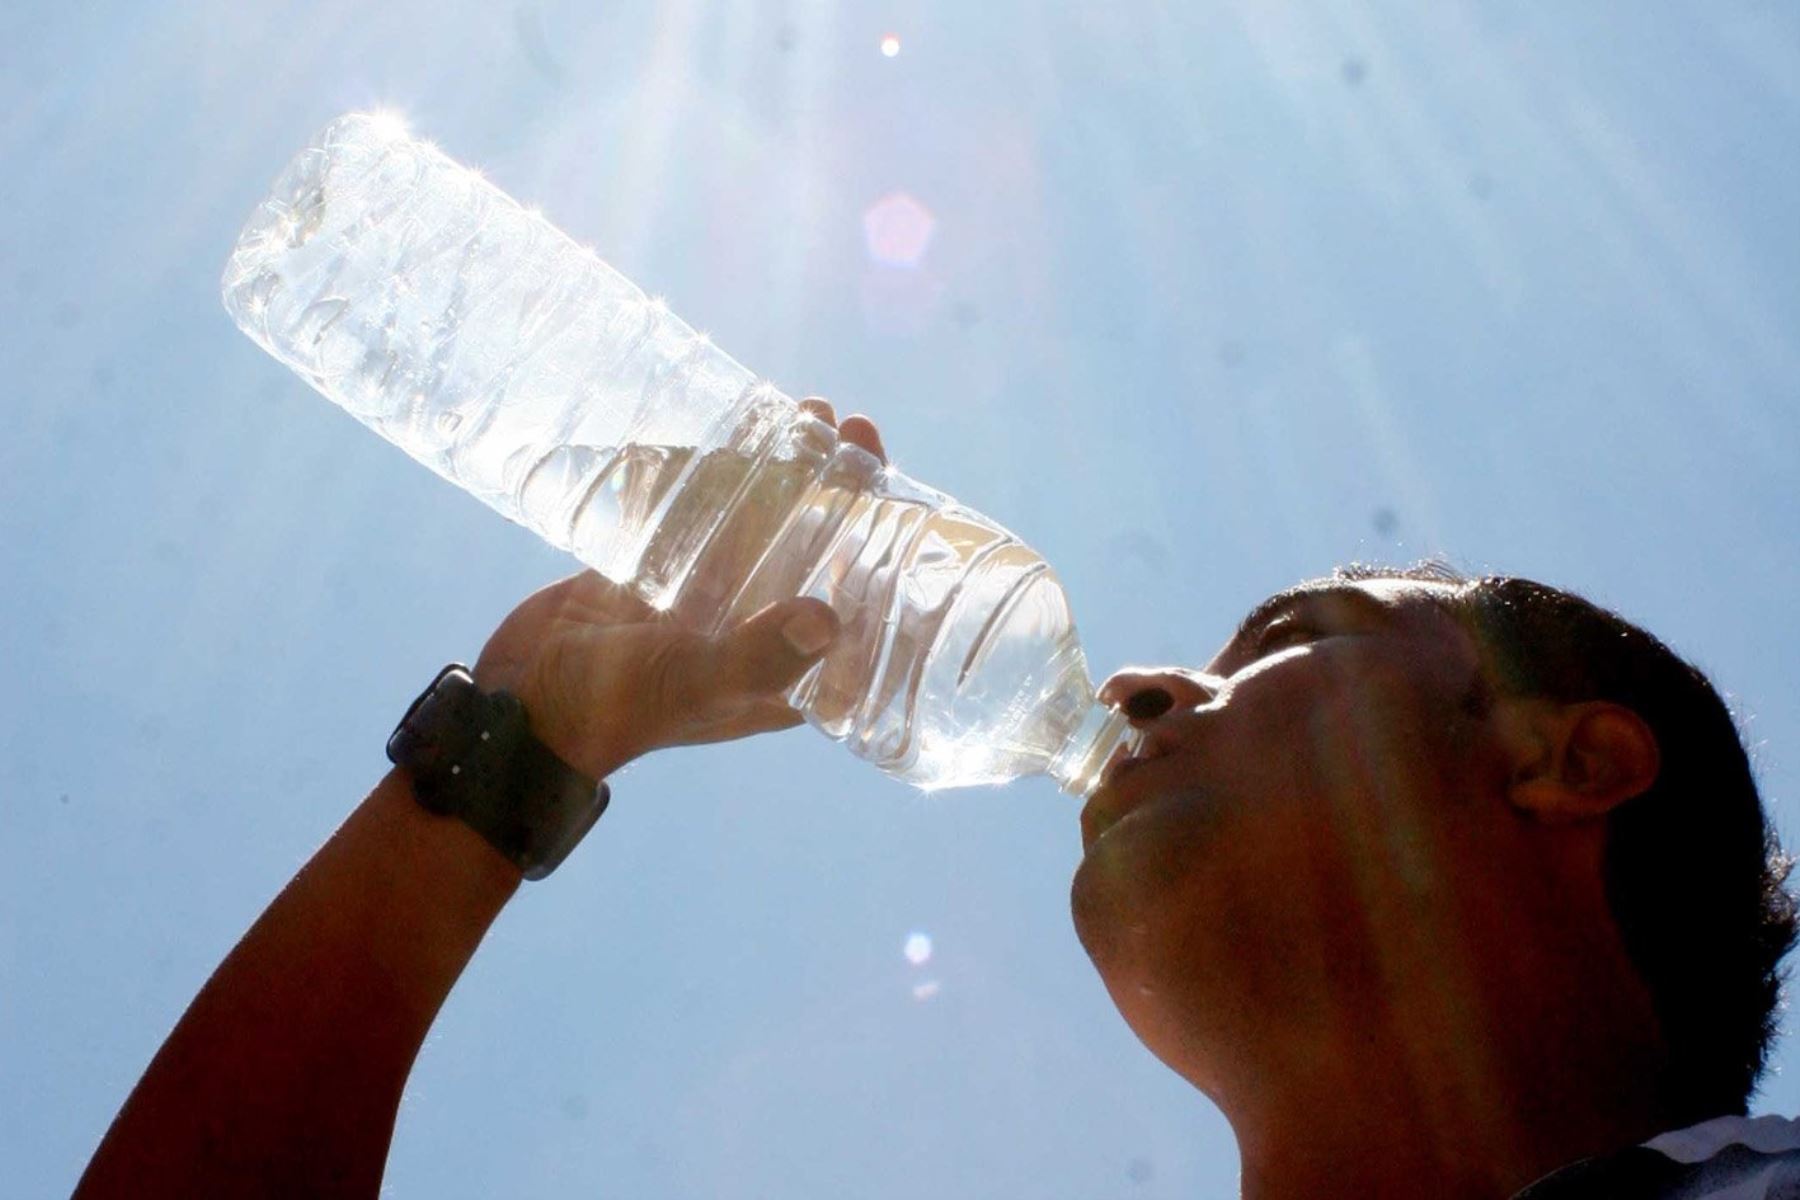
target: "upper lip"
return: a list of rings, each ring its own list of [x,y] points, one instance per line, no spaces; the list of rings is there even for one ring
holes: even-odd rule
[[[1113,786],[1121,782],[1128,772],[1154,759],[1171,754],[1182,744],[1168,716],[1149,725],[1142,730],[1135,746],[1122,746],[1102,771],[1101,784],[1084,808],[1081,817],[1084,847],[1089,846],[1108,829],[1150,798],[1150,792],[1140,790],[1136,794],[1113,790]]]
[[[1114,783],[1127,771],[1147,761],[1172,753],[1179,745],[1179,740],[1174,730],[1165,721],[1157,721],[1142,730],[1135,749],[1128,753],[1120,755],[1105,767],[1102,774],[1102,786]]]

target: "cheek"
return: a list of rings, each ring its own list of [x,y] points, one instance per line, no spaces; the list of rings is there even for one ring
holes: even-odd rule
[[[1106,833],[1076,874],[1076,922],[1090,953],[1153,973],[1162,958],[1196,953],[1248,962],[1344,946],[1366,935],[1366,924],[1427,905],[1444,884],[1440,845],[1447,805],[1455,802],[1456,733],[1451,716],[1416,689],[1416,680],[1375,663],[1346,664],[1313,654],[1234,681],[1202,741],[1184,754],[1185,779]]]
[[[1444,840],[1466,803],[1471,762],[1466,720],[1412,687],[1365,688],[1315,709],[1308,723],[1306,781],[1312,815],[1304,824],[1311,832],[1313,870],[1333,875],[1349,901],[1369,910],[1416,909],[1431,902],[1445,884]]]
[[[1431,676],[1396,655],[1366,648],[1371,644],[1348,641],[1301,656],[1234,691],[1230,746],[1249,758],[1261,757],[1260,770],[1265,784],[1320,798],[1350,794],[1374,796],[1390,793],[1410,781],[1441,775],[1459,713]]]
[[[1229,828],[1219,839],[1230,888],[1283,889],[1279,902],[1307,914],[1349,903],[1371,904],[1379,891],[1427,892],[1435,883],[1434,850],[1456,783],[1458,733],[1441,705],[1419,691],[1416,679],[1379,661],[1351,661],[1316,654],[1287,663],[1291,670],[1250,679],[1229,698],[1216,747],[1206,757],[1207,783],[1229,814]]]

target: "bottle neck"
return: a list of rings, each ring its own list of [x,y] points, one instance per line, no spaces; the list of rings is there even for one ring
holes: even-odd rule
[[[1122,746],[1134,749],[1139,736],[1131,727],[1128,718],[1122,711],[1111,709],[1095,700],[1072,731],[1062,750],[1050,761],[1047,772],[1065,793],[1084,799],[1098,786],[1102,772],[1116,749]]]

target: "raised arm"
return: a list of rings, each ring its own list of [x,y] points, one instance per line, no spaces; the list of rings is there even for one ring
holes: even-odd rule
[[[101,1143],[78,1186],[77,1197],[376,1196],[406,1076],[434,1016],[490,925],[521,882],[518,870],[466,824],[428,813],[416,802],[405,771],[389,773],[285,888],[211,977],[153,1060]],[[524,601],[492,636],[473,673],[482,691],[509,690],[523,701],[534,735],[570,765],[595,779],[658,747],[723,740],[791,726],[800,720],[780,697],[836,636],[837,619],[818,601],[794,600],[772,606],[719,639],[684,633],[599,576],[587,572],[546,588]],[[844,435],[881,452],[873,427],[845,422]]]

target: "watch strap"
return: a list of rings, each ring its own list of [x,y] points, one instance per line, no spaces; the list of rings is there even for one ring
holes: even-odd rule
[[[609,803],[611,789],[568,766],[532,734],[523,704],[509,692],[481,693],[466,665],[452,663],[444,668],[407,710],[387,743],[388,760],[410,772],[416,799],[430,812],[457,818],[477,831],[529,879],[541,879],[555,869],[594,824]]]

